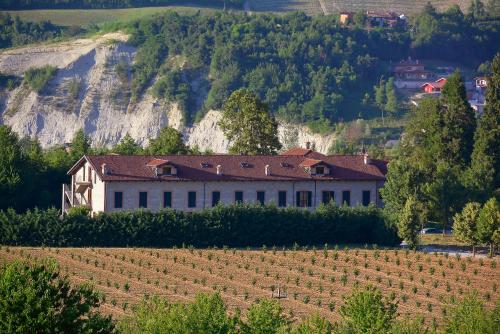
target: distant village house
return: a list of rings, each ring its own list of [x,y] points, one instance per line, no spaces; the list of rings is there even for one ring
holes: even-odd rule
[[[445,78],[441,78],[433,82],[428,82],[422,85],[421,87],[423,92],[428,93],[437,93],[441,92],[442,89],[446,83],[447,79]]]

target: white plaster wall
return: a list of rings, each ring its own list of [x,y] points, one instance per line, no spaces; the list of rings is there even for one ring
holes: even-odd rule
[[[91,203],[92,213],[102,212],[105,211],[104,202],[105,187],[105,183],[98,177],[96,172],[91,165],[87,161],[75,174],[73,180],[75,183],[79,180],[83,181],[84,180],[89,181],[89,166],[91,170],[90,173],[90,178],[92,181],[92,190]],[[83,194],[74,193],[74,196],[81,201],[82,195],[88,201],[88,188]],[[83,177],[84,171],[85,169],[85,180]],[[73,189],[76,189],[76,183],[75,185]]]
[[[342,191],[351,190],[351,206],[362,205],[362,191],[370,190],[371,202],[377,203],[377,183],[373,181],[303,181],[299,182],[283,181],[256,181],[238,182],[234,181],[222,182],[180,182],[176,181],[166,182],[159,181],[155,182],[107,182],[105,187],[94,187],[94,197],[98,198],[97,192],[106,190],[106,212],[137,209],[139,205],[139,192],[144,191],[148,193],[148,209],[156,211],[163,207],[163,192],[168,191],[172,192],[172,209],[191,211],[212,206],[212,191],[221,191],[221,202],[226,205],[234,203],[234,191],[243,191],[243,199],[245,203],[256,203],[257,191],[265,191],[265,202],[278,204],[278,191],[287,191],[287,203],[289,207],[295,205],[295,195],[297,191],[312,191],[313,208],[319,206],[322,200],[322,191],[334,191],[336,203],[341,206],[342,196]],[[123,209],[114,209],[114,194],[117,190],[123,192]],[[197,192],[197,208],[188,208],[188,194],[191,190]],[[98,211],[96,206],[95,211]]]

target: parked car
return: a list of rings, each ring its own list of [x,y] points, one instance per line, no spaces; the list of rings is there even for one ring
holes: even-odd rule
[[[442,230],[440,230],[436,228],[423,228],[420,232],[420,234],[437,234],[442,233]]]

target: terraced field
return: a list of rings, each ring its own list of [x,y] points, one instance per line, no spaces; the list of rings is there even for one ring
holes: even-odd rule
[[[146,295],[158,294],[174,301],[187,301],[192,299],[197,292],[219,291],[231,310],[238,308],[244,310],[258,298],[271,298],[278,288],[287,294],[280,301],[286,310],[295,317],[301,317],[312,312],[317,312],[331,320],[337,320],[339,307],[343,302],[343,296],[347,294],[357,285],[371,284],[381,289],[386,295],[399,301],[400,314],[422,315],[430,322],[434,317],[438,323],[451,298],[459,298],[468,291],[477,290],[489,308],[500,296],[497,286],[500,272],[495,259],[462,258],[434,253],[416,253],[397,250],[369,250],[365,249],[293,250],[183,249],[129,249],[87,248],[23,248],[2,246],[0,250],[0,264],[17,259],[31,260],[50,257],[58,261],[62,270],[76,283],[90,282],[107,297],[102,311],[118,316],[130,313],[130,306],[140,301]]]
[[[375,11],[386,11],[391,10],[409,14],[419,12],[425,5],[428,1],[402,0],[250,0],[250,9],[256,12],[265,11],[277,12],[298,11],[303,11],[310,15],[321,14],[324,12],[319,2],[323,2],[326,9],[327,14],[343,11],[364,11],[368,10]],[[461,6],[462,10],[466,10],[467,6],[470,4],[470,0],[431,0],[430,2],[439,9],[445,9],[453,4],[457,4]]]

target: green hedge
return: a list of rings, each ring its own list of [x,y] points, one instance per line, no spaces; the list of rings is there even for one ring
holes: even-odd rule
[[[387,225],[380,210],[374,207],[341,208],[334,206],[323,206],[314,212],[291,208],[283,210],[272,206],[259,206],[238,205],[234,206],[220,206],[193,213],[188,213],[172,210],[166,210],[156,213],[144,210],[97,215],[93,218],[81,215],[70,215],[62,219],[59,218],[59,211],[55,209],[43,210],[36,209],[20,215],[13,210],[0,211],[0,243],[5,245],[48,246],[158,247],[170,247],[183,244],[199,247],[220,246],[240,247],[270,245],[291,245],[295,243],[303,245],[347,243],[394,245],[400,241],[394,228]]]

